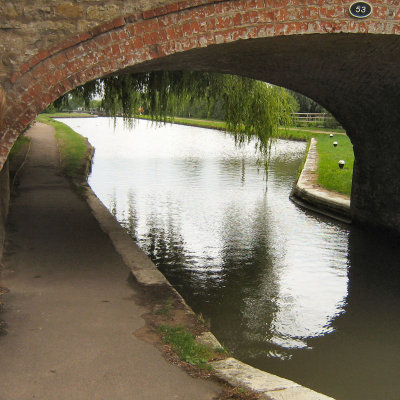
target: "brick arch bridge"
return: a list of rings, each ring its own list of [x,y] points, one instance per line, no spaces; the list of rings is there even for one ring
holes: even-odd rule
[[[331,111],[345,128],[353,143],[356,160],[354,169],[352,199],[352,214],[354,221],[400,233],[400,8],[397,0],[371,1],[372,15],[363,19],[353,18],[349,13],[350,0],[188,0],[177,2],[172,0],[128,1],[98,1],[27,0],[16,3],[9,1],[0,1],[0,32],[1,50],[0,81],[7,98],[0,144],[0,161],[2,165],[16,137],[45,107],[61,95],[90,80],[123,70],[135,72],[166,69],[214,71],[249,76],[296,90],[314,99]]]

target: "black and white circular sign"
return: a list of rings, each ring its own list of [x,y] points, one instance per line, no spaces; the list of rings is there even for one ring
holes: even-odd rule
[[[372,7],[369,3],[360,1],[354,3],[350,5],[349,11],[351,15],[352,16],[356,18],[365,18],[369,16],[372,12]]]

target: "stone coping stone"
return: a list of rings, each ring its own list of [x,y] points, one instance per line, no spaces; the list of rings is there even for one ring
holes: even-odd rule
[[[221,344],[217,339],[212,333],[208,331],[209,332],[204,332],[197,336],[196,338],[196,342],[209,348],[214,350],[221,349],[223,348]]]
[[[182,297],[159,270],[147,255],[141,250],[115,218],[93,192],[89,185],[86,185],[86,200],[101,228],[109,237],[115,249],[119,253],[139,284],[146,286],[168,285],[179,297],[184,305],[187,313],[195,314]],[[232,385],[249,389],[258,392],[263,399],[276,400],[333,400],[331,398],[313,391],[294,382],[257,369],[231,357],[221,361],[210,362],[217,376],[222,380]],[[224,348],[211,332],[204,332],[196,338],[196,341],[213,349]]]
[[[316,147],[316,141],[313,137],[310,142],[309,150],[307,156],[303,169],[298,180],[294,186],[290,197],[293,201],[302,206],[311,210],[346,223],[351,223],[350,204],[350,200],[347,196],[327,190],[321,187],[316,183],[317,179],[318,155]]]
[[[227,358],[227,359],[210,363],[218,377],[234,386],[238,386],[258,392],[263,399],[274,400],[333,400],[332,398],[316,392],[302,386],[294,382],[260,370],[250,366],[234,358]]]
[[[143,285],[170,285],[165,277],[155,266],[151,260],[137,245],[130,237],[124,229],[88,186],[87,193],[87,201],[94,215],[103,231],[108,234],[116,250],[121,256],[124,262],[130,269],[139,283]]]

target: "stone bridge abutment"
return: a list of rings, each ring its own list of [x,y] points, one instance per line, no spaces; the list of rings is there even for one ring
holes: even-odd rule
[[[266,81],[298,91],[314,99],[331,111],[346,129],[353,143],[356,160],[353,180],[352,213],[354,221],[400,233],[400,73],[400,7],[398,1],[390,0],[371,1],[372,13],[365,19],[355,19],[348,13],[351,1],[331,0],[234,0],[220,1],[198,0],[141,3],[136,1],[35,1],[1,1],[3,16],[0,21],[1,53],[0,81],[7,97],[7,108],[4,114],[0,146],[0,160],[3,164],[14,141],[27,125],[49,104],[63,94],[88,81],[121,71],[184,70],[212,71],[246,76]]]

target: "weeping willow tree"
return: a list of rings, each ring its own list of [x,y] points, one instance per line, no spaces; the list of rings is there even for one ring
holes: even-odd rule
[[[127,120],[138,116],[141,110],[145,110],[152,120],[165,122],[173,118],[184,105],[201,98],[206,99],[209,105],[222,98],[224,117],[227,132],[233,134],[237,143],[241,144],[249,141],[254,138],[258,139],[260,149],[268,151],[272,140],[276,135],[280,126],[288,126],[291,122],[291,114],[294,110],[295,99],[284,89],[251,79],[237,76],[213,73],[185,72],[180,71],[168,72],[167,71],[136,74],[123,74],[106,77],[83,85],[74,90],[73,94],[79,96],[85,100],[86,106],[97,94],[103,97],[102,106],[106,113],[112,116],[121,115]],[[69,97],[65,96],[57,101],[59,105],[66,101]]]

